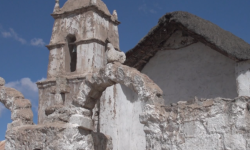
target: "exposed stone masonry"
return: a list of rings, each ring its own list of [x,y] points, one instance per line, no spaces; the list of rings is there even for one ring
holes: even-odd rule
[[[250,97],[239,97],[234,99],[226,99],[222,98],[210,99],[195,99],[187,102],[181,101],[176,104],[172,104],[171,106],[165,106],[159,107],[151,105],[146,105],[145,111],[140,117],[140,121],[145,125],[144,130],[146,134],[147,146],[147,150],[219,150],[248,150],[250,147],[250,129],[249,120],[250,116],[249,112],[250,104]]]
[[[18,91],[12,88],[5,87],[5,81],[4,79],[0,77],[0,102],[2,102],[5,106],[5,107],[11,111],[11,118],[13,121],[12,123],[8,125],[8,130],[10,130],[14,127],[20,126],[28,124],[33,124],[33,113],[31,109],[31,102],[28,100],[23,98],[25,97]]]

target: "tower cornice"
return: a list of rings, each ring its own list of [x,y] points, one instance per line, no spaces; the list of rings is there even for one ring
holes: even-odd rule
[[[55,12],[50,15],[55,19],[62,18],[64,18],[73,14],[79,14],[84,13],[90,11],[96,12],[97,13],[104,18],[105,18],[111,22],[115,25],[119,25],[121,23],[111,15],[106,13],[98,7],[95,5],[90,5],[85,7],[84,7],[70,11],[59,12]]]

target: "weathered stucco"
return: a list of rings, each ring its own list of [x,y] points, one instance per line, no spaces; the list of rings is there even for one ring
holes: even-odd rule
[[[145,150],[146,148],[145,134],[143,130],[143,126],[139,120],[139,114],[142,113],[144,106],[143,102],[138,99],[138,95],[128,88],[123,85],[117,84],[113,86],[106,89],[103,94],[100,100],[100,114],[99,118],[100,118],[99,122],[100,132],[101,132],[112,137],[113,145],[113,150],[133,150],[131,149],[140,150]]]
[[[94,43],[82,44],[77,46],[77,56],[76,71],[72,72],[69,71],[69,69],[70,61],[65,57],[70,54],[68,54],[68,50],[67,45],[63,47],[59,48],[55,48],[51,50],[50,51],[49,61],[48,68],[47,78],[54,78],[58,76],[59,75],[70,75],[70,76],[74,75],[78,75],[85,74],[89,72],[94,68],[98,69],[104,66],[107,62],[106,57],[105,48],[106,47],[101,44],[93,42]]]
[[[105,45],[109,42],[119,51],[119,41],[118,24],[114,24],[113,22],[108,19],[103,17],[93,9],[94,10],[89,10],[83,13],[74,13],[70,15],[58,18],[55,19],[52,35],[50,43],[47,47],[49,48],[50,52],[48,68],[48,73],[47,78],[53,78],[59,75],[66,75],[70,73],[69,64],[70,64],[68,56],[69,51],[67,37],[69,36],[73,36],[77,39],[73,42],[69,44],[74,44],[77,46],[77,50],[76,71],[73,73],[79,75],[90,71],[92,67],[97,68],[103,67],[106,63]]]
[[[149,62],[144,68],[142,72],[149,76],[155,83],[159,85],[164,92],[164,98],[166,104],[173,103],[180,101],[186,101],[192,99],[196,96],[200,98],[212,98],[219,97],[232,98],[237,97],[237,92],[235,74],[235,62],[205,45],[201,43],[196,43],[186,47],[176,50],[167,50],[159,51]]]
[[[68,16],[61,18],[57,18],[54,23],[51,40],[49,46],[52,46],[61,43],[65,43],[65,39],[67,35],[71,34],[76,36],[76,42],[78,42],[95,39],[95,40],[99,40],[100,42],[105,43],[107,38],[108,38],[111,43],[113,44],[116,49],[119,49],[119,40],[118,25],[117,25],[110,21],[105,18],[102,17],[97,13],[93,10],[91,10],[81,14],[72,14]]]

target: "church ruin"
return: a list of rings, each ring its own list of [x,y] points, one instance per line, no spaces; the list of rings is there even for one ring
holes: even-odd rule
[[[186,12],[176,12],[168,13],[161,18],[156,26],[132,49],[125,54],[119,49],[118,15],[115,10],[112,15],[105,4],[100,0],[68,0],[61,9],[57,0],[52,16],[55,20],[50,42],[47,46],[50,52],[48,66],[47,79],[37,83],[39,94],[38,124],[34,124],[30,101],[24,98],[22,94],[14,89],[5,87],[5,80],[0,77],[0,100],[11,112],[12,123],[8,125],[6,133],[5,150],[246,150],[250,149],[250,96],[250,45],[241,39],[229,32],[208,21]],[[4,143],[0,142],[0,150]]]

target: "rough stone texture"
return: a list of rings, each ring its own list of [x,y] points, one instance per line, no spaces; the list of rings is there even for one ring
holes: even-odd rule
[[[126,55],[128,59],[126,60],[125,65],[137,68],[139,70],[143,69],[146,63],[155,55],[157,51],[162,49],[167,41],[171,40],[171,36],[177,32],[181,31],[183,36],[189,36],[193,38],[197,41],[201,42],[215,50],[232,59],[237,61],[242,60],[246,60],[250,59],[250,45],[240,38],[212,23],[211,22],[196,16],[187,12],[177,11],[176,12],[168,13],[161,18],[160,19],[157,26],[153,27],[149,33],[132,49],[127,52]]]
[[[81,0],[68,0],[60,10],[61,11],[59,11],[53,14],[62,14],[77,10],[88,7],[88,6],[95,5],[99,10],[103,11],[106,15],[110,15],[111,17],[111,15],[105,3],[104,4],[102,0],[83,0],[85,1]]]
[[[29,125],[33,125],[33,113],[31,109],[31,103],[29,100],[25,99],[24,98],[23,94],[16,90],[15,89],[2,86],[0,86],[0,102],[4,104],[6,108],[10,110],[11,112],[11,118],[13,122],[9,124],[8,125],[6,134],[6,142],[2,143],[0,143],[0,149],[2,149],[2,147],[5,147],[5,150],[15,150],[17,149],[12,149],[7,146],[8,145],[11,143],[10,139],[7,138],[9,135],[10,137],[9,132],[13,131],[16,128],[23,126]]]
[[[53,12],[55,13],[56,12],[60,10],[59,0],[55,0],[55,4]]]
[[[70,17],[55,20],[53,31],[49,47],[50,51],[48,69],[47,78],[54,78],[59,75],[80,75],[87,72],[90,72],[92,68],[99,68],[103,67],[106,63],[106,52],[105,54],[106,39],[108,38],[111,43],[113,44],[116,49],[119,49],[119,41],[118,26],[111,23],[107,20],[103,19],[98,13],[92,12],[91,11],[83,14],[74,15]],[[66,56],[70,55],[69,54],[68,42],[64,39],[69,35],[75,35],[76,39],[77,53],[77,62],[76,71],[72,73],[69,70],[70,63]]]
[[[31,109],[31,102],[28,100],[23,98],[25,97],[18,91],[12,88],[1,86],[0,89],[0,102],[2,102],[5,106],[5,107],[11,111],[11,118],[13,121],[12,123],[8,125],[8,130],[11,130],[13,126],[14,127],[19,126],[27,124],[33,124],[33,113]]]
[[[0,86],[4,86],[5,84],[5,80],[4,79],[0,77]]]
[[[115,84],[115,83],[119,83],[124,85],[132,89],[138,94],[139,100],[144,102],[146,104],[160,105],[164,103],[164,99],[162,97],[162,90],[149,78],[144,74],[141,73],[135,69],[129,67],[121,64],[119,63],[113,63],[115,64],[108,63],[105,68],[96,71],[92,74],[86,77],[85,83],[83,82],[80,87],[79,92],[77,96],[77,99],[74,101],[76,105],[81,105],[79,106],[91,109],[95,106],[97,100],[101,97],[102,93],[106,88]]]
[[[87,130],[91,130],[90,131],[94,130],[94,127],[93,122],[91,118],[84,117],[81,115],[72,115],[69,120],[70,123],[72,124],[76,124],[83,128]]]
[[[146,134],[147,146],[147,150],[213,150],[219,150],[223,149],[228,150],[246,150],[250,148],[249,142],[249,128],[250,130],[249,121],[249,109],[250,97],[240,97],[233,99],[226,99],[222,98],[210,99],[197,99],[187,102],[181,101],[176,104],[172,104],[171,106],[165,106],[159,107],[151,105],[146,105],[144,113],[140,117],[141,123],[145,124],[144,130]]]
[[[186,101],[192,99],[196,96],[200,98],[214,98],[219,97],[230,98],[234,98],[238,96],[235,75],[235,66],[237,63],[231,59],[228,58],[207,46],[199,42],[188,46],[181,48],[177,50],[166,50],[158,51],[156,55],[146,64],[142,71],[142,72],[148,76],[162,89],[164,94],[163,97],[165,101],[165,104],[175,103],[179,101]],[[244,79],[240,82],[247,84],[247,80]],[[244,76],[247,78],[247,75]]]
[[[117,62],[112,63],[114,64],[110,63],[100,69],[94,69],[91,73],[84,76],[74,77],[75,76],[67,77],[61,77],[53,80],[49,80],[43,81],[38,83],[39,91],[39,124],[44,125],[55,122],[59,122],[70,123],[78,126],[82,129],[93,130],[94,125],[91,127],[92,116],[93,109],[96,105],[106,88],[111,86],[117,83],[123,84],[131,89],[138,94],[138,100],[143,102],[142,108],[147,104],[157,105],[158,106],[162,105],[165,102],[162,98],[162,90],[151,80],[145,75],[134,69]],[[113,147],[111,138],[104,139],[104,141],[100,139],[99,140],[95,139],[95,141],[102,144],[97,148],[104,147]],[[54,100],[60,95],[59,93],[65,94],[65,100],[62,104]],[[78,120],[73,116],[77,116],[84,119],[88,120],[87,122],[85,121]],[[108,134],[104,136],[109,137]],[[99,144],[93,143],[97,146]],[[67,91],[66,93],[62,91]],[[56,92],[58,94],[56,97]],[[97,127],[97,131],[99,130]]]
[[[41,125],[28,125],[20,127],[15,128],[12,130],[8,130],[6,136],[6,140],[8,141],[5,146],[6,150],[34,150],[38,149],[45,150],[94,150],[93,139],[91,135],[90,131],[82,129],[79,126],[70,124],[66,124],[58,122],[55,122],[51,124]]]
[[[113,44],[116,49],[119,49],[119,40],[118,25],[116,25],[104,18],[94,11],[88,11],[82,14],[73,14],[70,16],[63,18],[59,18],[55,20],[52,35],[50,42],[50,45],[48,45],[49,49],[53,49],[53,46],[58,45],[58,47],[62,46],[66,44],[65,37],[66,37],[70,34],[75,35],[76,39],[76,43],[80,44],[81,43],[90,43],[90,41],[94,41],[103,44],[101,45],[105,45],[107,37],[112,44]]]
[[[108,63],[117,62],[124,63],[126,59],[125,53],[124,52],[120,52],[114,49],[113,45],[110,43],[108,43],[107,48],[107,59]]]

